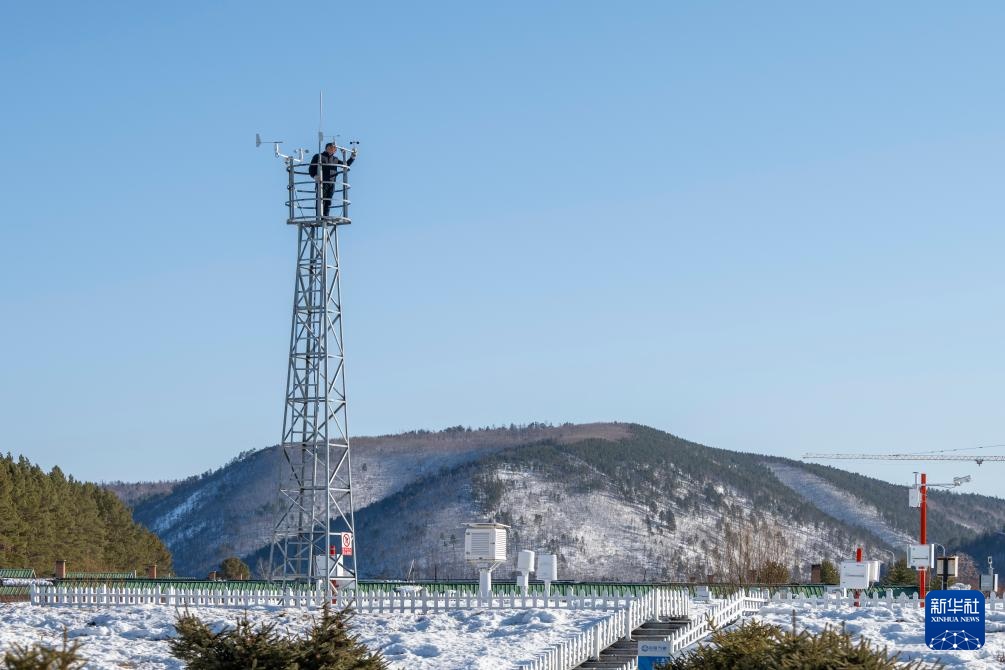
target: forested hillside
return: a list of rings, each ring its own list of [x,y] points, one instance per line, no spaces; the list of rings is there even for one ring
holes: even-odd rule
[[[764,465],[762,456],[706,447],[645,426],[623,424],[620,439],[541,440],[488,454],[476,462],[433,474],[356,513],[365,576],[472,577],[474,573],[463,561],[463,522],[488,518],[510,525],[511,561],[498,572],[507,575],[518,549],[546,550],[558,554],[563,577],[585,579],[701,579],[712,573],[723,579],[740,579],[769,561],[777,561],[797,574],[808,573],[810,563],[840,557],[850,546],[880,546],[883,542],[866,531],[830,517],[778,481]]]
[[[969,538],[988,527],[1000,527],[1005,525],[1005,506],[1000,499],[974,494],[934,489],[928,489],[927,529],[930,537],[949,538]],[[829,481],[862,502],[873,505],[890,525],[916,532],[919,522],[919,510],[907,505],[907,486],[877,485],[875,479],[829,466],[810,463],[804,463],[802,468]],[[777,462],[782,462],[786,459],[772,459]]]
[[[23,457],[16,460],[10,454],[0,457],[0,567],[31,567],[40,575],[51,574],[56,559],[65,559],[71,571],[141,571],[148,565],[156,563],[163,574],[171,571],[171,554],[156,535],[134,522],[130,510],[112,493],[95,484],[79,482],[64,475],[57,466],[47,473]]]
[[[112,492],[124,503],[132,509],[145,500],[155,497],[168,495],[182,482],[174,481],[136,482],[134,483],[118,481],[102,483],[102,487]]]
[[[1000,573],[1005,563],[1005,532],[993,530],[968,539],[955,540],[951,545],[958,547],[959,551],[966,553],[973,558],[979,571],[986,572],[988,567],[987,561],[989,557],[993,559],[994,571]]]
[[[277,514],[277,479],[281,465],[281,452],[275,447],[243,453],[221,468],[176,482],[150,482],[138,485],[118,483],[108,486],[133,506],[135,519],[156,533],[171,548],[178,573],[185,576],[203,576],[228,556],[244,556],[270,541]],[[410,483],[479,459],[486,454],[543,439],[566,443],[592,438],[617,439],[629,435],[627,426],[615,424],[560,425],[532,424],[520,427],[471,429],[458,426],[437,432],[418,430],[399,435],[355,438],[352,442],[354,501],[358,510],[387,497]],[[251,568],[259,568],[254,560]]]
[[[419,431],[390,436],[356,438],[353,442],[353,482],[361,576],[369,577],[473,578],[474,572],[463,560],[464,523],[492,518],[511,526],[511,557],[519,549],[547,550],[560,556],[562,577],[585,579],[628,579],[743,578],[771,560],[808,579],[810,563],[849,557],[857,546],[900,552],[917,531],[918,511],[907,506],[907,488],[834,469],[768,456],[707,447],[643,425],[609,423],[553,426],[540,424],[471,430],[459,426],[439,432]],[[173,552],[179,574],[202,577],[228,556],[244,557],[257,575],[267,572],[267,549],[275,520],[280,452],[275,448],[246,452],[218,470],[178,482],[116,487],[121,494],[138,497],[134,517],[159,535]],[[955,552],[959,543],[1005,522],[1005,500],[935,491],[930,496],[929,537]],[[837,509],[824,498],[809,496],[806,484],[825,484],[853,510]],[[781,469],[801,475],[801,487],[775,474]],[[509,564],[498,573],[509,576]]]

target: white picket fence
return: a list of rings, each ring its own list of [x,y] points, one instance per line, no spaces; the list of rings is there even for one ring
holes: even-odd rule
[[[641,596],[622,594],[496,596],[489,600],[480,599],[476,594],[430,593],[423,589],[413,591],[377,590],[340,592],[333,604],[339,608],[350,606],[361,612],[399,612],[423,614],[460,609],[563,609],[608,611],[612,612],[575,637],[552,646],[537,658],[518,666],[523,670],[570,670],[589,658],[597,658],[601,651],[622,638],[630,638],[631,631],[648,621],[663,617],[685,617],[690,613],[690,599],[687,590],[656,588]],[[258,588],[254,589],[210,589],[197,587],[130,587],[123,585],[56,585],[34,584],[29,590],[33,605],[82,607],[97,606],[158,605],[178,607],[228,607],[277,606],[301,608],[319,608],[326,602],[324,591]]]
[[[517,664],[518,670],[571,670],[586,660],[598,658],[602,650],[610,646],[620,639],[630,639],[631,632],[646,622],[663,617],[684,617],[690,615],[690,597],[686,590],[656,588],[641,596],[628,599],[624,607],[604,618],[572,639],[553,645],[535,659]]]
[[[30,599],[33,604],[43,606],[95,606],[162,605],[178,607],[224,607],[243,608],[259,606],[276,606],[298,608],[319,608],[324,605],[326,597],[324,591],[297,590],[288,588],[212,589],[196,586],[190,588],[173,586],[161,588],[155,586],[131,587],[124,585],[58,585],[35,584],[30,586]],[[455,609],[532,609],[617,610],[627,608],[632,601],[630,594],[544,595],[540,594],[495,596],[487,600],[471,593],[431,593],[423,589],[404,591],[389,590],[340,591],[332,604],[338,608],[351,607],[360,612],[397,612],[423,614]]]
[[[324,592],[286,589],[260,589],[232,590],[170,587],[164,588],[148,586],[138,587],[99,585],[88,586],[58,584],[54,585],[32,585],[30,589],[30,600],[33,605],[48,606],[100,606],[163,605],[181,607],[229,607],[242,608],[267,605],[306,608],[315,608],[323,605],[325,597]]]
[[[611,611],[596,623],[573,638],[551,646],[532,661],[524,661],[517,665],[518,670],[570,670],[587,660],[599,657],[601,651],[623,638],[630,639],[630,633],[645,622],[665,617],[691,617],[691,600],[686,589],[655,588],[641,596],[589,594],[585,595],[509,595],[483,600],[475,594],[431,593],[423,589],[408,591],[391,590],[341,591],[332,604],[338,608],[351,607],[361,612],[426,614],[459,609],[562,609]],[[86,586],[36,583],[30,586],[31,604],[43,606],[97,606],[162,605],[178,607],[233,607],[274,606],[314,609],[324,605],[326,597],[324,591],[295,590],[290,588],[212,589],[196,586],[189,588],[174,586],[165,588],[98,585]],[[717,627],[725,626],[740,618],[755,613],[766,604],[809,603],[819,606],[855,607],[856,598],[849,593],[837,592],[814,596],[754,589],[741,590],[713,605],[670,638],[671,652],[676,655],[710,635],[712,622]],[[889,591],[857,598],[860,607],[891,606],[895,604],[921,604],[916,594],[895,596]],[[986,600],[986,610],[1005,610],[1005,600],[992,594]]]
[[[751,594],[773,604],[790,602],[795,603],[808,603],[819,606],[854,607],[857,601],[860,607],[889,607],[895,604],[909,604],[920,608],[924,606],[924,601],[920,600],[917,594],[908,595],[904,594],[894,596],[892,590],[888,590],[883,593],[862,594],[858,599],[849,591],[837,591],[818,596],[814,596],[777,592],[769,598],[763,591],[751,590]],[[1005,611],[1005,598],[999,597],[992,592],[985,600],[987,611],[1000,610]],[[960,594],[965,595],[972,592],[961,589]]]
[[[693,620],[686,626],[675,633],[670,640],[671,653],[677,655],[683,650],[708,636],[712,630],[712,626],[722,627],[742,617],[756,612],[768,601],[767,597],[756,591],[749,593],[741,589],[732,595],[720,601],[716,602],[698,618]]]
[[[369,590],[346,596],[341,593],[336,604],[354,606],[358,611],[371,612],[401,612],[424,613],[458,609],[534,609],[615,610],[626,607],[631,599],[631,594],[607,595],[597,593],[581,595],[552,595],[532,594],[527,596],[517,595],[496,595],[488,600],[480,598],[477,594],[429,593],[422,589],[417,591],[401,593],[393,590],[379,591]]]

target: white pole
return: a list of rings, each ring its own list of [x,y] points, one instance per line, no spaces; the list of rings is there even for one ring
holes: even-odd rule
[[[480,568],[479,593],[480,600],[490,601],[492,596],[492,587],[491,570],[486,567]]]

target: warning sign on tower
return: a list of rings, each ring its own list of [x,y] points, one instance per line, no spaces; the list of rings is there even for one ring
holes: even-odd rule
[[[341,544],[342,548],[341,553],[344,556],[349,556],[353,555],[353,535],[349,532],[343,532],[341,535]]]

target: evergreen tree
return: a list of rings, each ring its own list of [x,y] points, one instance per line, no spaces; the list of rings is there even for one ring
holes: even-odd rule
[[[239,618],[235,628],[214,633],[207,625],[194,615],[184,614],[175,623],[178,636],[168,641],[172,654],[184,661],[188,670],[246,670],[250,668],[258,668],[276,670],[298,670],[292,662],[294,653],[291,641],[278,635],[274,623],[253,626],[246,615]]]
[[[263,623],[257,626],[252,625],[246,616],[239,619],[235,628],[215,633],[197,617],[187,614],[179,617],[175,625],[178,635],[168,642],[172,654],[184,661],[190,670],[245,670],[252,668],[275,670],[386,670],[387,666],[380,654],[367,649],[349,629],[349,615],[344,611],[332,611],[327,605],[310,630],[302,637],[288,638],[275,633],[275,623]]]
[[[778,562],[769,560],[760,565],[755,572],[757,582],[767,584],[788,584],[791,580],[791,576],[789,570],[785,566]]]
[[[55,560],[62,559],[78,571],[123,571],[140,570],[153,562],[170,572],[171,554],[156,536],[133,521],[130,511],[111,493],[93,484],[77,482],[55,466],[48,474],[22,456],[17,459],[9,454],[0,457],[0,567],[32,568],[40,575],[50,574]]]
[[[913,586],[917,585],[917,572],[908,566],[905,558],[901,558],[892,566],[882,580],[882,586]]]
[[[840,574],[836,565],[832,562],[828,560],[824,560],[821,564],[821,583],[829,585],[837,585],[840,581]]]
[[[298,670],[385,670],[387,666],[383,659],[378,653],[372,652],[361,643],[356,635],[349,631],[350,614],[343,610],[332,611],[327,605],[322,612],[321,618],[317,620],[304,639],[299,641],[296,661]]]
[[[239,558],[233,556],[225,559],[220,566],[220,573],[223,578],[229,580],[246,580],[250,578],[250,567]]]

